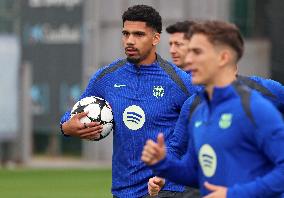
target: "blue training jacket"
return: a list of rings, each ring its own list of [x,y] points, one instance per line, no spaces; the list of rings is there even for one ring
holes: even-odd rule
[[[193,95],[193,96],[186,100],[182,108],[178,121],[177,121],[174,133],[167,148],[169,153],[177,158],[181,158],[186,152],[188,144],[189,139],[187,129],[187,124],[191,118],[192,114],[198,105],[202,101],[197,95]],[[250,88],[257,91],[268,100],[273,103],[276,108],[284,115],[284,86],[278,82],[270,79],[266,79],[258,76],[240,76],[239,74],[238,79],[239,81]]]
[[[152,170],[145,165],[141,160],[141,154],[146,141],[149,139],[155,139],[159,132],[163,132],[167,141],[172,134],[182,106],[184,102],[191,94],[195,92],[195,87],[191,85],[190,79],[188,75],[180,69],[164,60],[157,54],[157,59],[153,64],[137,66],[124,60],[117,61],[101,69],[95,74],[94,74],[81,98],[89,96],[97,96],[106,99],[110,104],[114,112],[115,130],[113,136],[112,179],[112,193],[116,196],[122,198],[130,198],[141,197],[147,194],[147,183],[149,178],[153,176]],[[180,191],[184,190],[183,186],[167,182],[163,190]],[[61,124],[70,118],[70,110],[62,117]]]
[[[214,88],[212,100],[209,101],[205,93],[200,94],[201,102],[191,116],[188,126],[188,132],[190,137],[188,149],[182,160],[176,160],[176,156],[168,155],[164,160],[152,167],[156,175],[164,177],[178,183],[195,186],[199,185],[203,196],[210,193],[203,185],[205,181],[214,184],[228,187],[227,198],[272,198],[280,197],[284,190],[284,148],[284,125],[282,117],[280,113],[270,102],[265,99],[254,90],[249,89],[239,80],[226,87],[222,88]]]

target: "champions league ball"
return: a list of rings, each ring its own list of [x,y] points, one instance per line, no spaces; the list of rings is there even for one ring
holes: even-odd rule
[[[72,117],[77,114],[83,112],[89,112],[86,116],[80,119],[81,123],[99,122],[103,127],[103,130],[100,135],[100,138],[96,139],[93,141],[97,141],[102,139],[109,135],[113,130],[113,123],[114,125],[112,109],[107,101],[101,98],[93,96],[91,96],[82,99],[75,104],[71,111],[71,117]]]

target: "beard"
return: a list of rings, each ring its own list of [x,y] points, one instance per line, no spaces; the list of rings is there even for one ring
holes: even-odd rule
[[[141,51],[137,49],[136,48],[137,52],[137,55],[135,56],[131,56],[127,54],[127,51],[126,53],[127,57],[127,61],[131,63],[136,65],[143,61],[144,60],[148,57],[151,51],[151,50],[146,51],[145,53],[141,53]]]
[[[127,57],[127,61],[133,64],[139,64],[137,63],[141,62],[141,60],[142,59],[138,58]]]
[[[126,48],[125,49],[125,53],[127,56],[127,61],[133,64],[138,64],[141,60],[140,54],[138,49],[133,47],[128,47]],[[129,55],[127,52],[128,48],[129,50],[133,50],[138,54],[134,55]]]

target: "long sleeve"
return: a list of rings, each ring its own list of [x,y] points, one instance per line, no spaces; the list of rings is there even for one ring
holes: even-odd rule
[[[150,167],[153,169],[155,175],[166,178],[173,182],[193,187],[198,187],[198,163],[194,149],[193,141],[191,140],[189,143],[189,145],[186,153],[181,160],[178,160],[171,156],[172,155],[167,155],[165,159],[158,163]]]
[[[193,102],[197,95],[193,95],[193,96],[186,100],[182,107],[178,120],[175,127],[174,132],[170,139],[169,144],[167,148],[167,152],[171,157],[172,158],[181,159],[181,158],[186,152],[188,145],[189,138],[189,133],[187,129],[189,120],[190,119],[190,115]]]
[[[255,100],[252,99],[251,107],[253,116],[255,121],[256,130],[252,132],[250,137],[252,142],[254,140],[257,147],[272,163],[274,168],[270,172],[263,176],[258,177],[253,181],[248,183],[235,185],[229,188],[228,193],[228,198],[240,198],[267,197],[280,196],[279,194],[284,191],[284,126],[282,118],[278,111],[274,108],[272,104],[263,99],[259,99]],[[261,111],[258,107],[261,106]]]

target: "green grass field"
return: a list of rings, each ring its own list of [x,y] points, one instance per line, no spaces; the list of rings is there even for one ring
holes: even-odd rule
[[[62,170],[46,170],[38,169],[32,170],[20,169],[10,170],[0,169],[0,197],[3,198],[113,198],[110,192],[111,184],[111,170],[101,170],[97,169],[93,170],[82,170],[78,169]]]

